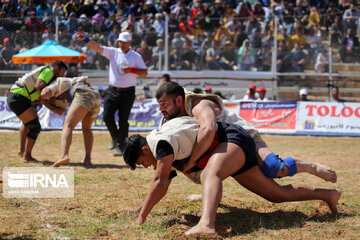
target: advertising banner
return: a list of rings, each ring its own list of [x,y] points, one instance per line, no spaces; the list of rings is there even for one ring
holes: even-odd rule
[[[351,103],[345,102],[341,103],[333,102],[299,102],[298,109],[297,131],[301,134],[330,135],[360,136],[360,103]]]
[[[289,133],[291,132],[296,133],[296,115],[297,105],[295,101],[272,101],[270,102],[241,102],[239,115],[247,121],[254,125],[261,132],[265,132],[261,130],[266,128],[266,132],[271,133],[280,133],[285,132]]]

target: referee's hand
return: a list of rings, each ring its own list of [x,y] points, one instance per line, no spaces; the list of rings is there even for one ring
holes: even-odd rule
[[[85,39],[85,35],[83,33],[76,31],[75,30],[76,36],[78,41],[83,41]]]

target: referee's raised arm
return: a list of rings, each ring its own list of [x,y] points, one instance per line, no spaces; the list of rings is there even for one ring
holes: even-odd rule
[[[82,41],[89,47],[100,54],[103,54],[103,47],[101,45],[94,41],[90,39],[90,37],[81,32],[75,31],[76,35],[77,35],[77,39],[78,41]]]

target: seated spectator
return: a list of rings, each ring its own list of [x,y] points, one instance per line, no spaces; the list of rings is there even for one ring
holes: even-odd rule
[[[257,21],[256,17],[253,16],[249,17],[248,22],[247,20],[245,32],[249,37],[253,33],[253,29],[258,29],[260,33],[261,31],[261,24]]]
[[[78,22],[78,32],[80,28],[81,29],[85,32],[88,33],[92,32],[91,31],[92,27],[92,25],[89,19],[85,14],[81,14],[81,15]]]
[[[192,9],[190,17],[191,17],[191,21],[195,22],[194,21],[196,20],[199,21],[205,18],[206,10],[206,9],[203,5],[201,1],[202,0],[194,0],[193,9]]]
[[[310,12],[310,10],[306,3],[306,2],[301,1],[297,0],[296,3],[296,7],[294,8],[295,18],[295,22],[296,22],[298,26],[307,26],[308,24],[308,19]]]
[[[234,16],[236,16],[236,12],[235,10],[230,3],[226,3],[225,6],[225,12],[221,20],[224,25],[233,19]]]
[[[228,21],[225,25],[225,26],[231,35],[234,36],[237,28],[242,26],[242,22],[240,21],[238,16],[234,16],[231,21]]]
[[[137,49],[137,51],[142,57],[146,66],[149,66],[150,62],[151,64],[152,55],[152,51],[148,46],[145,40],[142,40],[140,46],[141,47]]]
[[[328,57],[326,53],[325,49],[320,49],[316,59],[315,65],[314,69],[316,72],[323,73],[328,71],[329,62],[328,61]]]
[[[225,46],[223,50],[220,54],[220,67],[224,70],[237,70],[237,58],[236,53],[232,45],[231,41],[228,40],[225,44]]]
[[[116,15],[114,13],[112,14],[111,14],[109,18],[105,20],[103,27],[103,31],[104,31],[106,35],[110,33],[113,30],[114,26],[118,25],[119,26],[119,24],[118,24],[116,19]]]
[[[27,21],[28,19],[26,18],[30,17],[31,12],[34,12],[36,15],[36,10],[35,1],[33,0],[29,0],[28,3],[28,7],[27,5],[24,9],[23,16],[24,16]]]
[[[255,96],[256,89],[256,85],[253,84],[249,85],[249,86],[246,94],[244,95],[243,100],[256,100],[257,98]]]
[[[255,100],[260,101],[269,101],[269,100],[266,96],[265,98],[266,93],[266,89],[264,87],[261,87],[255,91],[259,94],[259,97]]]
[[[67,47],[68,46],[69,46],[72,39],[71,35],[67,33],[67,29],[64,25],[63,27],[59,28],[59,37],[58,35],[59,44]]]
[[[339,97],[339,87],[337,86],[332,86],[331,95],[331,100],[329,101],[334,102],[346,102],[346,100]]]
[[[283,21],[283,26],[287,31],[286,33],[289,35],[291,35],[295,21],[294,14],[295,14],[294,10],[293,5],[292,3],[286,3],[284,4]]]
[[[105,19],[109,17],[109,13],[105,7],[104,6],[102,2],[102,0],[97,0],[96,2],[96,6],[95,4],[94,9],[97,13],[98,14],[105,18]]]
[[[311,7],[308,21],[308,27],[312,27],[316,29],[316,31],[320,30],[320,8],[318,7]]]
[[[165,53],[164,42],[162,39],[158,39],[156,42],[156,48],[155,46],[152,50],[152,65],[153,65],[155,69],[159,70],[163,69],[165,57]]]
[[[340,57],[342,62],[358,62],[359,60],[359,42],[358,38],[354,35],[353,31],[350,27],[349,29],[348,27],[346,35],[343,38],[341,42],[340,51]],[[351,58],[350,59],[350,60],[347,59]]]
[[[36,11],[36,15],[38,18],[42,18],[46,15],[44,14],[47,13],[49,17],[52,14],[51,9],[47,4],[47,1],[45,0],[41,0],[41,1],[40,5],[37,6]]]
[[[52,17],[56,18],[57,16],[60,20],[61,19],[65,16],[63,9],[63,2],[62,4],[61,0],[56,0],[52,6],[51,8],[52,12]]]
[[[6,17],[12,18],[16,17],[17,7],[17,5],[15,1],[1,1],[0,7],[2,6],[1,10],[5,12],[6,13]]]
[[[221,0],[215,0],[214,4],[210,4],[210,5],[207,9],[208,15],[207,17],[210,22],[213,21],[215,21],[215,19],[219,19],[223,16],[225,12],[225,8],[223,7],[222,2]]]
[[[253,9],[251,13],[253,16],[257,18],[257,20],[261,22],[264,21],[265,16],[265,12],[262,8],[261,3],[258,1],[253,4]]]
[[[186,40],[183,44],[183,52],[180,56],[181,70],[196,70],[198,69],[198,65],[199,57],[190,47],[188,42],[187,44]]]
[[[300,89],[299,93],[300,99],[300,101],[309,101],[307,98],[308,94],[307,89]]]
[[[112,30],[108,36],[107,39],[107,46],[110,47],[114,47],[115,43],[117,40],[120,33],[120,26],[118,25],[114,25]]]
[[[169,69],[172,70],[180,70],[181,68],[181,64],[180,66],[181,62],[180,59],[179,52],[178,48],[172,48],[172,49],[169,55]]]
[[[155,47],[156,45],[157,37],[155,31],[155,30],[152,26],[146,35],[145,38],[144,38],[147,43],[149,47]]]
[[[143,14],[141,17],[140,21],[138,23],[137,28],[137,32],[140,36],[145,37],[146,33],[150,30],[151,27],[153,27],[149,17],[147,15]]]
[[[194,24],[193,35],[195,36],[199,34],[202,35],[203,31],[203,27],[201,26],[200,21],[196,20],[192,23]]]
[[[168,31],[171,38],[172,38],[175,33],[180,31],[179,26],[179,22],[176,18],[176,17],[175,13],[171,13],[169,18],[168,25]]]
[[[104,85],[102,84],[101,83],[98,87],[98,91],[100,95],[102,101],[102,103],[106,94],[106,89]]]
[[[346,28],[350,28],[354,31],[352,32],[356,32],[358,24],[358,23],[360,16],[360,10],[357,9],[354,4],[350,4],[350,5],[349,9],[346,10],[343,15],[343,20]]]
[[[73,34],[76,30],[77,31],[78,26],[78,22],[77,17],[75,12],[71,12],[73,13],[70,13],[69,18],[65,23],[66,28],[67,26],[67,31],[69,34]]]
[[[325,19],[326,27],[326,31],[328,32],[330,27],[332,26],[335,21],[335,18],[339,18],[341,17],[341,13],[340,11],[335,4],[331,2],[328,7],[325,14],[326,20]]]
[[[236,29],[234,38],[235,48],[238,49],[241,47],[244,41],[244,40],[248,39],[248,37],[245,33],[243,29],[243,26],[238,26]]]
[[[144,3],[142,11],[142,14],[152,14],[152,16],[155,16],[156,12],[157,14],[158,12],[155,6],[154,5],[153,1],[149,0],[145,0]]]
[[[295,43],[297,43],[302,47],[300,48],[304,48],[307,42],[307,38],[304,34],[304,29],[301,27],[297,27],[296,29],[296,33],[292,36],[291,37],[291,43],[287,45],[288,49],[292,49],[293,48]]]
[[[344,25],[343,25],[341,20],[339,16],[335,17],[334,23],[331,26],[331,32],[330,30],[331,38],[331,44],[332,46],[336,46],[340,45],[342,38],[343,40],[344,32]]]
[[[219,42],[212,40],[211,45],[211,47],[206,50],[206,55],[205,60],[206,64],[206,68],[210,70],[218,70],[222,69],[220,68],[219,59],[220,61],[221,48]]]
[[[103,17],[98,13],[96,14],[92,17],[92,22],[91,20],[92,26],[91,33],[102,33],[103,29],[102,31],[103,25]]]
[[[171,82],[171,78],[169,74],[165,73],[166,74],[163,74],[161,79],[157,86],[155,91],[157,91],[162,84],[163,86],[163,84]]]
[[[95,51],[86,45],[81,48],[81,52],[85,54],[87,58],[88,59],[81,64],[81,68],[86,69],[95,69],[95,61],[97,54]]]
[[[80,6],[77,0],[72,0],[68,2],[64,5],[64,6],[63,10],[65,15],[65,18],[68,18],[71,13],[73,12],[77,14],[78,14],[80,7]]]
[[[169,2],[168,0],[161,0],[159,5],[158,8],[158,12],[165,16],[165,15],[169,15],[171,11],[170,9]]]
[[[214,39],[217,41],[219,41],[221,46],[222,46],[226,43],[225,42],[232,39],[232,36],[224,25],[221,25],[216,31],[216,33]]]
[[[272,50],[269,43],[265,43],[262,49],[261,53],[261,57],[259,62],[261,63],[261,71],[269,71],[271,70],[272,62]]]
[[[15,69],[15,65],[12,62],[12,57],[16,52],[11,45],[10,39],[8,38],[4,38],[3,42],[4,44],[0,51],[1,62],[3,66],[2,70],[3,69],[6,70],[10,70]]]
[[[42,19],[42,25],[44,29],[49,28],[47,27],[52,26],[54,29],[54,33],[55,31],[55,23],[50,16],[48,12],[43,13],[45,14],[43,18]]]
[[[127,2],[123,1],[116,1],[116,15],[123,16],[126,18],[130,13],[130,9]]]
[[[291,56],[292,70],[295,72],[304,72],[306,60],[306,56],[302,48],[301,48],[299,43],[295,43],[294,45],[294,49],[291,52]]]
[[[136,97],[137,100],[142,100],[154,98],[150,95],[150,90],[149,86],[144,86],[143,89],[143,93]]]
[[[240,19],[240,21],[244,21],[245,20],[250,16],[251,16],[251,9],[248,4],[249,3],[243,2],[239,2],[236,8],[236,10],[235,10]]]
[[[117,11],[116,6],[116,5],[113,0],[105,0],[107,1],[103,1],[102,4],[104,8],[110,15],[115,14],[116,14]]]
[[[193,38],[192,43],[191,45],[193,50],[200,56],[200,47],[203,41],[203,35],[201,33],[197,33],[199,34],[196,34],[194,40]]]
[[[252,33],[250,37],[250,39],[251,47],[254,48],[254,49],[257,53],[261,53],[262,43],[262,39],[261,34],[259,29],[255,28]]]
[[[180,51],[178,52],[182,52],[182,48],[183,44],[185,41],[182,37],[181,39],[181,34],[180,32],[176,32],[174,35],[174,37],[171,42],[171,46],[172,48],[176,48]]]
[[[27,28],[26,26],[22,26],[20,30],[21,31],[16,31],[16,34],[14,40],[14,44],[17,45],[23,45],[24,42],[27,42],[31,48],[32,44],[32,40],[33,42],[32,36],[31,34],[27,32]]]
[[[156,15],[155,13],[155,20],[153,24],[153,26],[155,30],[155,32],[158,38],[162,38],[164,37],[165,29],[165,20],[164,22],[163,17],[161,13],[157,13]]]
[[[255,62],[257,55],[255,51],[250,45],[250,42],[247,38],[243,43],[242,47],[240,48],[238,53],[239,59],[239,66],[240,70],[250,71],[256,71],[255,65]]]
[[[30,19],[25,23],[27,28],[27,31],[32,32],[42,32],[43,30],[43,28],[40,20],[36,17],[36,13],[35,12],[31,12],[30,15]]]
[[[187,20],[187,16],[183,15],[180,18],[179,28],[182,33],[187,35],[191,35],[193,34],[194,26],[192,21]]]

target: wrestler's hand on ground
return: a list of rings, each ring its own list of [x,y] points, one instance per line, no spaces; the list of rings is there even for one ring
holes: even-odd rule
[[[135,223],[135,225],[140,225],[144,223],[146,219],[147,218],[145,218],[140,215],[139,215]]]

